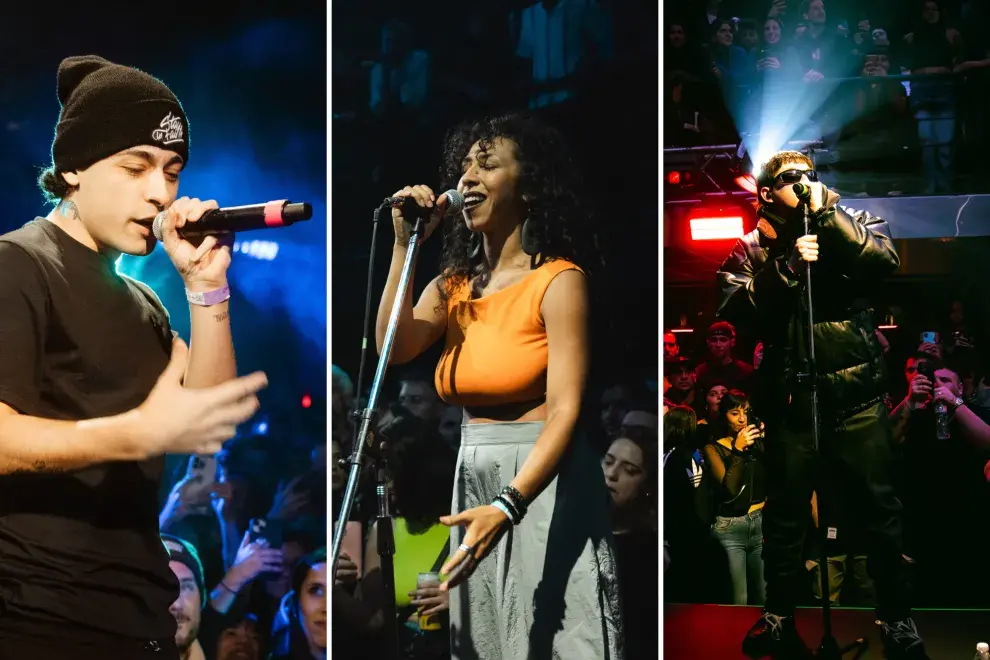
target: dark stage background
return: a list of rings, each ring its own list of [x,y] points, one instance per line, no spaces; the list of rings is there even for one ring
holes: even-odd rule
[[[354,377],[358,367],[373,209],[382,199],[406,185],[422,183],[437,188],[444,133],[463,120],[526,109],[533,86],[528,61],[513,57],[519,33],[519,11],[534,3],[517,0],[489,6],[470,7],[451,2],[416,3],[415,7],[395,2],[365,3],[349,0],[332,4],[333,118],[332,189],[333,193],[332,300],[332,361]],[[592,387],[602,388],[613,382],[656,381],[658,356],[658,281],[657,116],[658,112],[657,5],[628,7],[618,3],[596,3],[610,18],[596,26],[609,42],[609,53],[562,84],[574,94],[566,101],[536,110],[565,133],[584,171],[587,191],[597,211],[597,226],[607,266],[593,312],[594,335]],[[429,58],[428,98],[420,105],[391,114],[373,112],[369,106],[371,69],[381,57],[380,28],[390,20],[400,20],[411,32],[411,48],[425,52]],[[388,269],[393,236],[389,218],[382,223],[376,255],[373,302],[375,311]],[[423,246],[413,289],[416,297],[439,270],[439,232]],[[432,374],[440,345],[409,367]],[[369,382],[375,366],[372,355],[366,374]]]

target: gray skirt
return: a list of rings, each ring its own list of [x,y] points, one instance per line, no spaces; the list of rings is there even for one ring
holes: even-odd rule
[[[529,506],[526,516],[517,527],[511,527],[467,581],[450,592],[451,660],[620,660],[624,659],[619,590],[611,530],[610,501],[599,459],[585,439],[577,435],[563,458],[557,476]],[[456,471],[452,507],[454,513],[489,503],[509,484],[531,451],[543,427],[543,422],[464,424]],[[451,555],[462,541],[465,527],[452,528]]]

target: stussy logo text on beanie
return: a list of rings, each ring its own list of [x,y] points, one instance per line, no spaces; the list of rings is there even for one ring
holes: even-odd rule
[[[160,128],[153,130],[152,135],[153,139],[167,145],[183,141],[183,126],[180,117],[176,116],[169,112],[162,120],[159,124]]]

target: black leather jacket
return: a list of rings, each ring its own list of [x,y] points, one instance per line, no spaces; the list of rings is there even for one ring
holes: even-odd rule
[[[835,206],[839,198],[831,192],[825,210],[814,216],[811,231],[819,236],[819,261],[812,266],[812,280],[815,348],[818,377],[818,391],[823,427],[842,420],[883,399],[886,377],[881,345],[877,339],[869,297],[887,275],[891,274],[900,264],[885,221],[866,212]],[[760,371],[766,417],[781,413],[790,404],[807,400],[808,385],[797,376],[806,372],[806,300],[803,275],[797,277],[787,267],[787,258],[796,235],[768,238],[774,232],[757,229],[739,240],[717,274],[719,297],[717,315],[742,326],[750,326],[764,343],[764,359]]]

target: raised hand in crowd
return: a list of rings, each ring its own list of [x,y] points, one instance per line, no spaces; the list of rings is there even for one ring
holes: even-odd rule
[[[250,541],[250,532],[246,532],[230,567],[220,582],[210,594],[210,605],[219,613],[224,614],[228,611],[239,593],[263,573],[276,573],[282,570],[284,562],[283,550],[270,548],[266,540]]]
[[[212,507],[215,513],[221,522],[230,523],[234,522],[233,518],[234,514],[234,507],[231,506],[231,501],[234,495],[232,484],[226,481],[216,483],[212,486],[210,493]]]
[[[224,585],[237,592],[263,573],[282,571],[284,559],[282,550],[271,548],[267,540],[262,538],[250,542],[250,531],[245,533],[243,539],[235,557],[234,564],[227,572],[223,580]]]
[[[288,520],[296,516],[310,504],[310,493],[304,487],[302,476],[298,476],[282,486],[276,494],[271,508],[266,517],[272,519]]]
[[[174,523],[190,515],[209,509],[211,502],[211,494],[214,488],[214,482],[199,473],[192,475],[187,475],[175,484],[168,497],[160,515],[159,528],[165,530],[169,523]]]

